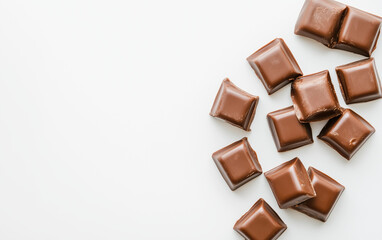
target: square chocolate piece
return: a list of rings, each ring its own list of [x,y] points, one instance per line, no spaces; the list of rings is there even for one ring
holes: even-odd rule
[[[302,8],[295,26],[295,34],[311,38],[329,47],[331,47],[334,41],[335,41],[336,35],[340,27],[341,20],[344,14],[347,7],[343,4],[335,1],[327,0],[306,0]]]
[[[347,13],[346,13],[341,26],[338,37],[338,42],[335,46],[335,48],[341,49],[349,51],[363,55],[369,57],[375,49],[380,32],[382,19],[379,17],[371,14],[352,7],[348,7]]]
[[[295,209],[309,216],[324,222],[326,222],[328,218],[345,188],[345,187],[330,177],[318,170],[312,167],[309,167],[308,172],[310,178],[316,193],[316,197],[312,198],[297,205],[292,208]]]
[[[275,240],[287,229],[287,225],[283,222],[276,212],[268,205],[264,199],[260,198],[251,208],[248,212],[247,212],[238,220],[234,226],[234,230],[236,231],[247,240]]]
[[[223,81],[216,97],[210,113],[211,116],[216,117],[222,119],[231,124],[250,132],[250,126],[253,120],[256,110],[257,105],[259,100],[259,96],[254,96],[242,90],[236,86],[227,78],[223,80]]]
[[[330,146],[345,158],[350,160],[352,157],[370,137],[376,130],[364,119],[356,113],[350,109],[345,109],[341,115],[335,118],[329,120],[322,130],[318,136],[318,138],[322,140]]]
[[[342,94],[345,101],[348,104],[371,101],[382,97],[382,92],[380,80],[378,75],[376,66],[373,58],[358,61],[344,65],[336,67],[336,70]]]
[[[312,133],[311,128],[309,123],[300,123],[297,118],[294,110],[293,106],[292,106],[269,113],[267,116],[268,123],[276,146],[278,151],[281,152],[297,148],[308,144],[313,143]]]
[[[310,180],[305,168],[299,158],[295,158],[278,166],[264,173],[267,180],[278,203],[279,207],[283,209],[296,205],[311,198],[316,196],[316,194]]]
[[[292,99],[297,118],[301,122],[310,122],[323,120],[332,118],[340,114],[341,114],[341,109],[334,89],[330,77],[329,72],[326,70],[313,74],[299,77],[292,83],[291,94]]]
[[[212,157],[224,179],[232,190],[234,190],[238,188],[254,178],[258,176],[262,173],[262,169],[260,165],[255,151],[251,147],[246,137],[229,145],[213,153]]]
[[[293,80],[297,77],[302,75],[302,72],[294,57],[289,49],[283,39],[277,38],[264,46],[247,58],[247,60],[255,72],[258,77],[262,82],[268,93],[271,94],[288,84],[292,80]]]

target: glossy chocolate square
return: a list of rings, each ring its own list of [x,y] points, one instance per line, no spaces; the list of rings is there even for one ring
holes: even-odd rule
[[[294,110],[293,106],[292,106],[269,113],[267,116],[268,123],[276,146],[278,151],[281,152],[297,148],[308,144],[313,143],[312,133],[311,128],[309,123],[300,123],[297,118]]]
[[[377,42],[380,32],[382,19],[379,17],[371,14],[352,7],[348,7],[347,13],[346,13],[341,26],[338,37],[338,42],[335,46],[335,48],[342,49],[364,55],[365,56],[370,56],[376,47]]]
[[[247,212],[238,220],[234,226],[234,230],[235,230],[243,237],[248,240],[275,240],[287,229],[287,225],[283,222],[276,212],[266,203],[266,201],[261,198],[251,207],[251,209]]]
[[[354,155],[361,147],[370,137],[376,130],[364,119],[356,113],[350,109],[345,109],[341,115],[335,118],[329,120],[322,130],[318,136],[318,138],[322,140],[343,156],[346,159],[350,160]]]
[[[294,57],[289,49],[283,39],[277,38],[264,46],[247,58],[247,60],[263,84],[269,94],[273,93],[289,83],[289,82],[297,77],[302,75],[302,72]]]
[[[213,153],[212,157],[224,179],[232,190],[234,190],[238,188],[254,178],[258,176],[262,173],[262,169],[260,165],[255,151],[251,147],[246,137],[229,145]]]
[[[326,70],[317,73],[300,77],[293,81],[291,91],[291,95],[297,118],[301,122],[310,122],[323,120],[333,118],[341,113],[341,109],[334,89],[330,77],[329,72]]]
[[[306,0],[302,8],[295,26],[295,34],[311,38],[322,43],[323,44],[330,47],[335,39],[338,31],[340,27],[341,20],[346,10],[346,5],[335,1],[327,0]]]
[[[336,67],[336,70],[342,94],[345,101],[348,104],[371,101],[382,97],[382,92],[381,85],[374,59],[370,57],[370,59],[361,60],[348,64]]]
[[[242,90],[236,86],[227,78],[223,80],[223,81],[216,97],[212,108],[210,114],[211,116],[216,117],[222,119],[231,124],[250,132],[250,126],[253,120],[256,110],[257,105],[259,100],[259,96],[254,96]]]
[[[279,207],[283,209],[296,205],[311,198],[316,196],[315,192],[305,168],[299,158],[295,158],[278,166],[264,173],[267,180],[278,203]]]
[[[297,205],[292,208],[295,209],[309,216],[324,222],[326,221],[333,210],[345,187],[327,175],[316,169],[309,166],[308,173],[316,193],[316,197],[312,198]]]

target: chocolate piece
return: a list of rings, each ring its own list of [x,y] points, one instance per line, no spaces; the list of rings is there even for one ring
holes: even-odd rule
[[[308,173],[316,193],[316,197],[312,198],[297,205],[292,208],[297,210],[305,214],[321,221],[326,222],[333,209],[342,193],[344,191],[345,187],[330,177],[318,170],[309,166]]]
[[[370,56],[375,49],[380,32],[381,24],[382,19],[381,18],[371,14],[352,7],[348,7],[347,13],[346,13],[341,26],[338,37],[338,41],[334,48],[346,50],[366,56]]]
[[[345,101],[348,104],[371,101],[382,97],[382,92],[380,80],[377,71],[374,60],[373,58],[358,61],[344,65],[336,67],[336,70],[342,94]]]
[[[375,130],[367,121],[350,109],[345,109],[341,115],[328,121],[318,136],[318,138],[322,140],[343,156],[346,159],[350,160],[352,156],[356,153],[367,140],[375,131]]]
[[[250,132],[250,126],[253,120],[256,110],[257,105],[259,100],[259,96],[254,96],[242,90],[236,86],[227,78],[223,80],[223,81],[216,97],[210,113],[211,116],[219,118],[224,120],[233,125],[243,129]]]
[[[281,152],[297,148],[308,144],[313,143],[312,134],[311,128],[309,123],[300,123],[297,118],[294,110],[293,106],[292,106],[269,113],[267,116],[268,123],[272,133],[272,135],[278,151]]]
[[[310,122],[323,120],[331,118],[341,114],[341,109],[334,89],[330,77],[329,72],[326,70],[317,73],[300,77],[293,81],[291,91],[291,95],[297,118],[301,122]]]
[[[380,32],[382,18],[349,6],[330,0],[306,0],[302,8],[295,26],[295,34],[311,38],[329,47],[354,52],[366,56],[370,56],[375,49]]]
[[[264,173],[267,180],[278,203],[279,207],[283,209],[296,205],[311,198],[316,196],[315,192],[305,168],[301,161],[297,157],[280,165]]]
[[[296,61],[283,39],[277,38],[264,46],[247,58],[247,60],[255,72],[258,77],[262,82],[268,93],[271,94],[288,84],[292,80],[293,80],[297,77],[302,75],[302,71]]]
[[[335,1],[327,0],[306,0],[303,6],[295,26],[295,34],[311,38],[329,47],[331,47],[336,38],[337,33],[340,27],[340,23],[346,9],[346,5]]]
[[[276,212],[268,205],[264,199],[260,198],[250,209],[250,210],[243,215],[236,223],[234,226],[234,230],[235,230],[247,240],[275,240],[287,229],[287,225],[283,222]]]
[[[262,169],[260,165],[255,151],[251,147],[246,137],[229,145],[213,153],[212,157],[224,179],[233,191],[249,181],[258,176],[262,173]]]

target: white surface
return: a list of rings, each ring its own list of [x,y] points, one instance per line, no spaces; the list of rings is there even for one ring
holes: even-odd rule
[[[341,104],[345,107],[334,70],[335,66],[361,59],[359,55],[337,50],[330,50],[316,42],[293,34],[293,27],[304,0],[284,1],[224,1],[187,1],[164,0],[160,1],[86,0],[13,0],[0,3],[0,240],[89,239],[242,239],[232,228],[237,219],[248,210],[259,197],[263,197],[288,225],[288,229],[279,239],[379,239],[380,217],[382,213],[380,180],[382,131],[381,114],[382,100],[350,106],[367,120],[378,130],[350,162],[342,158],[333,150],[315,138],[314,144],[284,153],[277,153],[265,117],[268,112],[291,105],[288,86],[269,97],[245,59],[247,56],[276,37],[283,37],[306,75],[329,68]],[[328,221],[324,224],[295,211],[279,209],[264,176],[260,176],[234,192],[229,189],[211,159],[211,154],[218,149],[246,135],[259,157],[264,172],[296,156],[301,158],[306,167],[313,166],[323,171],[345,185],[346,189]],[[256,115],[249,133],[212,118],[208,114],[223,77],[228,77],[241,88],[260,97]],[[381,0],[349,0],[343,2],[382,16]],[[382,73],[382,45],[373,54]],[[325,122],[312,124],[314,135],[318,134]]]

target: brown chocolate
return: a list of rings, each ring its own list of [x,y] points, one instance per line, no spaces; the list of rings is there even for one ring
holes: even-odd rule
[[[306,0],[303,6],[295,26],[295,34],[311,38],[331,48],[335,40],[340,27],[340,23],[347,8],[344,4],[335,1],[327,0]]]
[[[236,223],[234,226],[234,230],[235,230],[243,237],[248,240],[275,240],[287,229],[287,225],[283,222],[276,212],[270,207],[264,199],[260,198],[250,209],[250,210],[243,215]]]
[[[308,144],[313,143],[312,133],[311,128],[309,123],[300,123],[297,118],[294,110],[293,106],[292,106],[269,113],[267,116],[268,123],[277,149],[280,153],[281,152],[297,148]]]
[[[329,216],[333,210],[345,187],[327,175],[316,169],[309,166],[308,173],[316,193],[316,197],[312,198],[297,205],[292,207],[292,208],[297,210],[309,216],[324,222],[326,222]]]
[[[317,73],[300,77],[293,81],[291,91],[291,95],[297,118],[301,122],[310,122],[323,120],[332,118],[340,114],[341,114],[341,109],[334,89],[330,77],[329,72],[326,70]]]
[[[283,209],[296,205],[311,198],[316,196],[315,192],[305,168],[299,158],[295,158],[282,164],[264,173],[267,180],[278,203],[279,207]]]
[[[242,90],[236,86],[235,86],[228,78],[224,79],[218,92],[211,110],[210,115],[224,120],[229,123],[250,132],[250,126],[253,120],[256,110],[257,105],[259,100],[259,96],[254,96]]]
[[[306,0],[302,8],[295,26],[295,34],[311,38],[331,48],[335,48],[349,51],[366,56],[370,56],[376,47],[378,38],[380,33],[382,18],[374,15],[332,0]]]
[[[318,138],[322,140],[343,156],[346,159],[350,160],[352,157],[370,137],[376,130],[364,119],[356,113],[350,109],[345,109],[341,115],[335,118],[329,120],[322,130],[318,136]]]
[[[259,164],[257,156],[255,151],[251,147],[246,137],[229,145],[213,153],[212,157],[214,161],[220,172],[230,188],[234,190],[238,188],[254,178],[262,174],[262,169],[260,164]]]
[[[367,59],[358,61],[344,65],[336,67],[336,71],[342,94],[345,101],[348,104],[371,101],[377,99],[382,98],[382,92],[381,85],[374,59]]]
[[[339,33],[337,42],[334,47],[340,49],[349,51],[363,55],[369,57],[376,48],[377,42],[380,32],[382,19],[381,18],[371,14],[352,7],[348,7],[347,13],[346,13],[341,26]]]
[[[297,77],[302,75],[302,72],[294,57],[289,49],[283,39],[277,38],[264,46],[247,58],[247,60],[255,72],[258,77],[262,82],[268,93],[271,94],[278,90],[289,83],[289,82]]]

